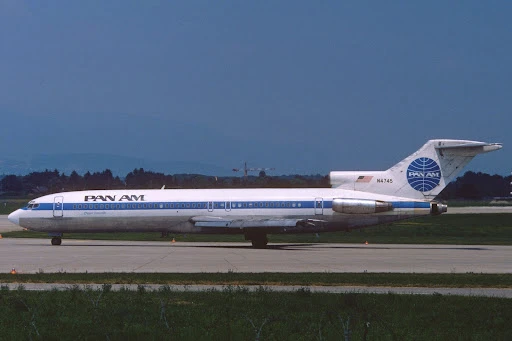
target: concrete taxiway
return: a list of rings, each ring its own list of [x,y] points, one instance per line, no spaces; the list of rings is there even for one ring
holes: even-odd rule
[[[512,206],[480,206],[476,207],[448,207],[448,211],[443,214],[504,214],[508,214],[512,213]]]
[[[380,244],[376,245],[350,244],[270,244],[268,249],[253,249],[249,243],[188,243],[73,240],[64,239],[62,246],[51,246],[49,239],[27,239],[5,238],[0,240],[0,272],[8,273],[14,267],[19,273],[58,272],[178,272],[186,273],[203,272],[359,272],[422,273],[512,273],[512,246],[470,245],[440,245]]]
[[[447,295],[497,297],[504,298],[512,298],[512,288],[447,288],[409,287],[389,287],[367,286],[307,286],[307,290],[314,293],[332,293],[336,294],[345,293],[367,293],[384,294],[393,293],[398,294],[431,295],[436,294]],[[62,283],[25,283],[21,284],[13,283],[0,283],[1,287],[7,287],[11,290],[15,290],[21,287],[25,290],[37,291],[60,290],[69,290],[75,288],[78,284]],[[226,290],[229,286],[221,285],[166,285],[166,287],[172,291],[193,291],[198,292],[210,290],[215,290],[219,291]],[[305,286],[275,286],[243,285],[243,290],[256,291],[263,289],[280,292],[291,292],[300,290],[304,290]],[[139,289],[139,285],[135,284],[113,284],[111,290],[115,291],[124,290],[128,290],[135,291]],[[104,284],[82,284],[77,286],[83,290],[87,289],[96,290],[102,290]],[[155,291],[160,290],[163,286],[159,284],[143,284],[145,290]],[[237,286],[231,288],[236,290]]]

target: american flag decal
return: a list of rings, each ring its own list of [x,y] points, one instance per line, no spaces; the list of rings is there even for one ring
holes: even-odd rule
[[[357,180],[356,181],[356,182],[363,183],[369,183],[373,178],[373,176],[359,176]]]

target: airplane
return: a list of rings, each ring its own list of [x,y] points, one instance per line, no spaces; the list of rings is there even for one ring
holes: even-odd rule
[[[48,232],[52,245],[61,245],[63,233],[106,232],[161,232],[185,234],[243,234],[255,248],[267,248],[267,234],[302,233],[314,233],[355,229],[392,222],[424,215],[438,215],[447,211],[447,206],[434,199],[476,155],[502,149],[502,144],[463,140],[438,139],[430,140],[417,151],[386,171],[330,171],[331,188],[257,189],[158,189],[136,190],[95,190],[64,192],[47,195],[31,200],[28,205],[11,213],[7,218],[13,223],[30,230]]]

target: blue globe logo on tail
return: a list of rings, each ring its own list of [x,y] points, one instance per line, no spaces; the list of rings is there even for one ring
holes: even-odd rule
[[[418,191],[422,192],[426,192],[430,191],[439,185],[441,178],[441,171],[439,166],[433,159],[422,157],[412,161],[407,170],[407,179],[412,188]]]

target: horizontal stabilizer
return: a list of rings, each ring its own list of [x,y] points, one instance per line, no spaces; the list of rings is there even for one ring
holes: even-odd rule
[[[444,149],[465,148],[470,148],[485,147],[489,147],[487,151],[491,151],[501,149],[503,144],[499,143],[495,143],[475,142],[469,142],[471,143],[466,143],[450,145],[440,144],[434,147],[437,149]]]

